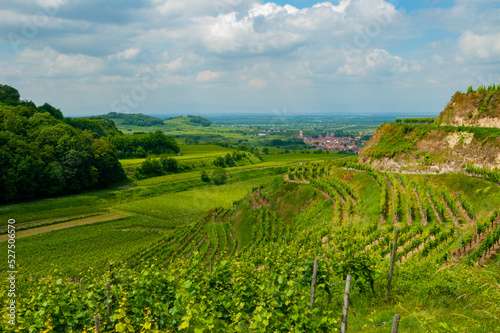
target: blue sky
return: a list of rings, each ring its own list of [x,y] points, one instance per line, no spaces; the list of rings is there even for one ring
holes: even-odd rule
[[[268,2],[255,0],[17,0],[3,1],[0,11],[0,83],[15,86],[23,97],[40,104],[47,102],[61,109],[65,115],[75,116],[116,112],[156,114],[274,113],[285,114],[367,114],[396,113],[402,115],[439,114],[456,90],[500,81],[500,1],[432,0],[345,0],[326,2],[305,0]]]

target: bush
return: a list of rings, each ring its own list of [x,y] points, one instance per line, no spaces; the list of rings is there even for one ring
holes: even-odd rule
[[[210,177],[208,175],[205,171],[204,169],[201,173],[201,180],[204,182],[208,182],[210,181]]]
[[[217,168],[212,171],[211,178],[214,182],[216,185],[220,185],[225,184],[228,178],[228,175],[226,171],[222,168],[221,167]]]
[[[164,170],[168,172],[174,172],[178,171],[178,162],[177,160],[173,158],[169,158],[161,157],[160,160],[162,164]]]
[[[147,158],[141,165],[141,173],[147,176],[155,176],[164,174],[164,170],[162,165],[159,160],[155,159]]]
[[[215,158],[213,163],[216,167],[220,167],[222,168],[226,166],[225,161],[225,159],[223,157],[219,156]]]

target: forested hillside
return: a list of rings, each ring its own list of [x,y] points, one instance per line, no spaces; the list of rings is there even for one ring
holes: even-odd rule
[[[179,148],[175,141],[159,131],[151,134],[126,136],[118,131],[113,121],[108,119],[87,119],[65,118],[60,110],[46,103],[38,108],[33,102],[21,100],[19,92],[15,88],[5,85],[0,85],[0,186],[3,190],[0,194],[0,202],[16,201],[79,192],[85,190],[110,186],[126,179],[123,169],[118,160],[119,156],[127,157],[132,156],[144,157],[148,154],[179,153]]]
[[[18,98],[4,98],[0,103],[0,187],[4,190],[0,191],[0,202],[28,199],[76,192],[93,188],[104,187],[124,179],[125,175],[116,155],[116,149],[110,142],[103,139],[94,137],[90,132],[77,129],[55,117],[52,112],[45,112],[43,107],[39,109],[21,102]]]

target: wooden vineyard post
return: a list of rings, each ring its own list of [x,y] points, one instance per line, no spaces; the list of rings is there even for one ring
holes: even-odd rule
[[[347,320],[348,306],[350,289],[351,279],[351,275],[347,275],[345,291],[344,299],[343,316],[341,326],[341,333],[345,333],[347,330]]]
[[[462,242],[463,244],[463,232],[461,232],[460,243],[460,251],[462,248],[462,244],[463,246]]]
[[[318,258],[315,258],[314,262],[314,266],[312,280],[311,288],[310,301],[310,309],[311,313],[309,314],[309,318],[310,320],[312,316],[312,312],[314,308],[314,301],[316,285],[317,272],[318,266]]]
[[[399,229],[395,229],[395,234],[393,246],[391,258],[390,270],[389,273],[388,282],[386,290],[385,300],[387,301],[389,296],[390,291],[391,283],[393,272],[395,257],[397,249],[397,240],[399,232]]]
[[[113,265],[113,263],[110,263],[109,266],[110,276],[111,284],[115,283],[114,282]]]
[[[398,331],[400,316],[399,314],[395,314],[393,321],[393,324],[391,333],[397,333]]]
[[[106,290],[107,294],[106,293],[107,307],[107,320],[109,324],[110,322],[111,309],[110,306],[110,282],[107,282],[106,286]]]
[[[99,333],[100,331],[100,322],[99,315],[96,315],[94,319],[95,319],[95,327],[96,333]]]

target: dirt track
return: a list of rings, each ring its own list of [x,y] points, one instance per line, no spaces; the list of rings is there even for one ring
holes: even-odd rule
[[[76,226],[90,224],[100,222],[108,221],[118,219],[126,216],[127,215],[114,212],[112,213],[108,213],[96,216],[78,219],[72,221],[55,224],[50,225],[16,232],[16,239],[35,235],[56,230],[68,228]],[[0,242],[6,242],[9,238],[8,234],[3,235],[0,235]]]

